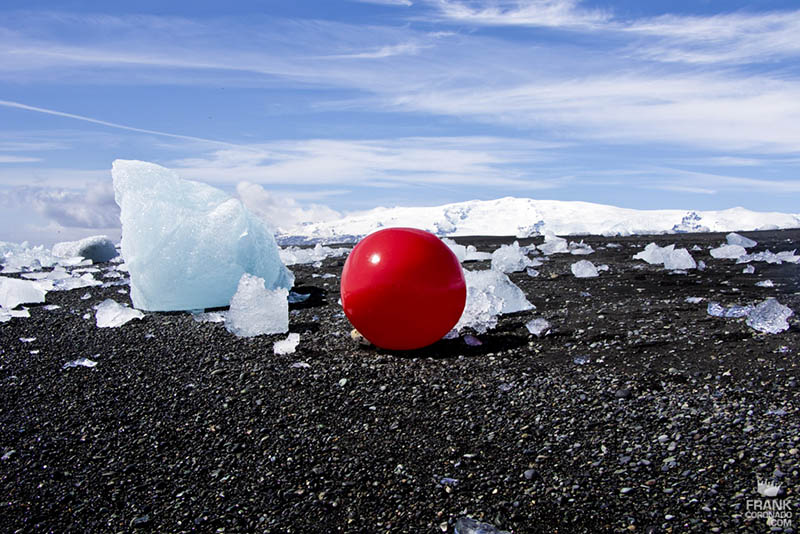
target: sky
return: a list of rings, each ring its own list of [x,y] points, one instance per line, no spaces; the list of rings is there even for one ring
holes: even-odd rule
[[[185,178],[206,182],[240,196],[277,225],[327,219],[380,206],[420,206],[508,196],[596,202],[630,208],[715,210],[738,206],[761,211],[800,212],[800,5],[795,1],[685,0],[681,1],[585,0],[370,0],[154,1],[4,0],[0,6],[0,240],[46,244],[101,233],[119,237],[119,213],[114,201],[110,170],[115,158],[146,160],[172,168]]]

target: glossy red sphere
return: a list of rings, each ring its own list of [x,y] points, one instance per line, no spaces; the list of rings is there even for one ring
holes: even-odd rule
[[[394,350],[409,350],[424,347],[442,338],[460,319],[466,300],[466,284],[460,263],[450,249],[438,238],[429,232],[410,228],[390,228],[370,234],[355,246],[344,265],[341,284],[341,296],[344,312],[352,324],[365,338],[378,347]]]

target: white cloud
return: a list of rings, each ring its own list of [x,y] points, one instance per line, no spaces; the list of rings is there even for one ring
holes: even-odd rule
[[[39,215],[62,227],[88,229],[119,227],[119,209],[114,200],[113,189],[110,182],[88,183],[84,189],[69,189],[49,187],[19,187],[2,192],[3,204],[13,206],[24,206],[30,208]]]
[[[437,8],[441,17],[452,21],[479,25],[565,27],[591,27],[606,22],[609,18],[609,14],[602,10],[580,8],[578,0],[497,0],[492,2],[443,0],[427,0]]]
[[[301,204],[294,198],[288,196],[267,191],[260,185],[247,182],[239,182],[236,187],[237,194],[247,208],[265,221],[274,229],[279,229],[285,232],[308,223],[317,222],[326,222],[340,218],[342,214],[327,206],[318,204]]]
[[[42,160],[39,158],[23,156],[17,156],[1,155],[0,153],[0,164],[7,163],[24,163],[37,162]]]
[[[352,1],[362,3],[366,3],[383,5],[396,6],[404,6],[409,7],[413,5],[413,2],[410,0],[349,0]]]

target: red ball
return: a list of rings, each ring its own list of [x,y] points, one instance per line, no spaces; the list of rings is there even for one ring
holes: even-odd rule
[[[378,347],[394,350],[410,350],[430,345],[443,337],[460,319],[466,300],[466,284],[460,263],[449,247],[431,233],[413,228],[390,228],[373,233],[359,242],[351,252],[344,266],[341,283],[341,298],[344,311],[351,323],[365,338]]]

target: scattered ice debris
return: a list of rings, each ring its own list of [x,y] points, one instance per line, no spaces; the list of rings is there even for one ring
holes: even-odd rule
[[[588,356],[584,355],[580,355],[573,358],[573,363],[577,365],[583,365],[587,364],[590,360]]]
[[[310,293],[298,293],[294,291],[290,291],[288,297],[288,302],[291,304],[302,303],[309,299],[311,295]]]
[[[605,264],[601,264],[601,265],[596,266],[597,271],[600,272],[606,272],[610,271],[610,269],[609,265]]]
[[[338,381],[338,386],[340,387],[344,387],[347,383],[348,382],[347,378],[343,378]]]
[[[725,307],[718,303],[713,301],[708,303],[707,310],[708,315],[727,318],[737,318],[747,316],[753,309],[753,305],[748,305],[744,306],[736,305]]]
[[[693,304],[696,304],[701,302],[705,299],[702,297],[695,297],[689,296],[691,297],[686,297],[685,302]]]
[[[606,248],[622,248],[622,245],[618,243],[611,242],[606,244]]]
[[[82,294],[81,300],[87,300],[92,298],[92,296],[90,292],[88,292],[83,295]]]
[[[704,271],[707,267],[706,263],[702,260],[699,260],[697,263],[697,270],[702,271]]]
[[[592,247],[584,243],[582,239],[579,243],[574,242],[570,242],[568,246],[570,254],[575,255],[588,255],[594,253]]]
[[[710,250],[711,256],[717,259],[737,259],[746,254],[747,252],[745,248],[740,245],[732,244],[727,244]]]
[[[783,416],[787,415],[788,413],[785,409],[781,408],[776,408],[778,409],[770,409],[765,412],[765,415],[775,415],[780,417]]]
[[[511,313],[535,308],[526,298],[524,293],[505,274],[489,269],[490,270],[475,271],[465,270],[464,274],[467,287],[467,297],[464,311],[459,321],[454,328],[460,330],[469,326],[479,333],[483,333],[496,326],[499,314]]]
[[[732,232],[726,235],[726,240],[728,245],[738,245],[744,248],[751,248],[756,246],[757,242],[753,240],[734,232]]]
[[[481,346],[483,343],[476,337],[468,334],[463,337],[463,339],[466,345],[471,346]]]
[[[745,274],[751,274],[755,273],[755,269],[754,266],[750,265],[748,265],[743,269],[742,273]]]
[[[60,257],[80,257],[92,260],[95,263],[106,262],[118,256],[118,253],[113,242],[106,236],[102,235],[88,237],[79,241],[63,242],[55,244],[52,249],[52,255]]]
[[[42,308],[47,311],[53,311],[57,309],[61,308],[61,306],[53,304],[47,304],[49,305],[44,305]]]
[[[795,254],[796,250],[786,251],[775,253],[768,250],[766,251],[754,254],[746,254],[738,258],[737,263],[761,262],[765,262],[769,264],[782,264],[783,262],[799,264],[800,262],[800,256]]]
[[[10,310],[0,307],[0,323],[9,322],[13,318],[29,318],[30,314],[28,310],[24,308],[20,310]]]
[[[466,248],[466,257],[463,261],[481,261],[490,260],[493,254],[486,252],[481,252],[477,251],[476,247],[472,245],[468,245]]]
[[[291,354],[295,352],[296,348],[299,343],[300,339],[300,333],[290,333],[286,339],[282,340],[276,341],[273,346],[273,350],[274,354],[278,355]]]
[[[668,270],[693,269],[699,267],[691,255],[686,249],[676,249],[674,244],[665,247],[661,247],[654,243],[649,243],[644,250],[633,256],[633,259],[641,259],[652,265],[661,264]]]
[[[346,255],[350,252],[351,248],[335,248],[327,247],[318,243],[312,248],[304,248],[293,246],[279,249],[279,256],[284,265],[288,266],[298,264],[312,264],[331,257],[340,257]]]
[[[477,521],[477,520],[467,517],[457,519],[455,527],[455,534],[511,534],[507,531],[501,531],[491,524]]]
[[[55,291],[65,291],[89,287],[101,286],[103,283],[95,279],[91,273],[86,273],[79,277],[64,278],[56,280],[52,283],[52,289]]]
[[[584,291],[582,291],[578,294],[582,297],[591,297],[591,293]]]
[[[547,232],[545,236],[543,244],[537,247],[543,254],[548,255],[559,253],[565,253],[569,252],[569,247],[566,239],[558,237],[554,234]]]
[[[45,272],[22,273],[21,277],[32,280],[51,280],[53,281],[72,277],[72,275],[60,266],[56,266],[52,271]]]
[[[92,317],[91,313],[87,312],[82,317],[83,319],[88,320],[92,318]]]
[[[316,273],[312,273],[312,278],[320,278],[325,279],[336,278],[336,275],[331,273],[326,273],[320,274]]]
[[[539,271],[531,267],[527,267],[526,270],[527,275],[531,277],[538,277],[540,273]]]
[[[533,266],[533,263],[521,249],[518,242],[514,241],[511,245],[502,245],[491,254],[491,269],[506,273],[517,272],[525,270],[528,266]]]
[[[691,251],[702,251],[702,249],[699,245],[695,244],[691,249]]]
[[[192,318],[197,322],[203,322],[220,323],[225,321],[225,312],[192,312]]]
[[[112,169],[115,198],[121,209],[122,235],[122,254],[131,275],[131,297],[135,307],[143,310],[166,311],[221,307],[230,303],[244,272],[264,280],[267,288],[291,288],[294,276],[281,262],[276,241],[265,223],[245,208],[240,200],[229,197],[226,193],[205,184],[181,179],[175,172],[155,164],[137,161],[116,160]]]
[[[45,302],[46,291],[42,289],[33,281],[19,279],[0,276],[0,307],[10,310],[21,304],[28,304],[41,303]]]
[[[536,318],[527,322],[525,326],[530,333],[538,337],[546,336],[549,332],[551,328],[551,324],[546,320],[542,318]]]
[[[756,283],[755,285],[759,287],[771,288],[775,286],[774,282],[771,280],[767,279]]]
[[[439,484],[445,486],[454,486],[458,484],[459,480],[454,478],[448,477],[443,477],[439,479]]]
[[[22,337],[18,339],[20,340],[19,341],[23,343],[30,343],[34,341],[38,338],[34,337]]]
[[[295,362],[290,365],[291,368],[309,368],[312,366],[311,365],[305,362]]]
[[[781,304],[774,298],[770,298],[757,305],[747,317],[746,324],[757,331],[765,333],[776,334],[788,329],[789,325],[787,319],[793,315],[793,311],[788,307]]]
[[[581,260],[571,265],[571,270],[574,276],[578,278],[584,278],[595,277],[600,276],[596,268],[593,263],[587,260]]]
[[[95,315],[97,327],[104,328],[113,328],[118,327],[134,319],[140,319],[145,316],[141,311],[124,306],[111,299],[107,299],[94,307],[96,311]]]
[[[250,337],[265,334],[287,333],[289,325],[288,304],[288,290],[284,288],[270,289],[266,288],[264,279],[245,273],[240,279],[236,293],[232,297],[226,319],[226,329],[238,337]]]
[[[0,265],[2,272],[7,274],[28,271],[37,271],[47,267],[52,267],[59,259],[54,257],[49,250],[42,246],[30,247],[27,242],[20,244],[0,241]]]
[[[544,220],[540,219],[536,223],[532,225],[522,226],[518,226],[516,234],[516,238],[525,238],[537,236],[541,235],[542,231],[546,224]]]
[[[65,363],[62,368],[65,369],[70,368],[81,367],[85,367],[92,368],[96,366],[98,362],[87,358],[80,358],[75,360]]]
[[[500,391],[505,393],[510,391],[514,388],[514,384],[512,383],[503,383],[498,386],[498,388]]]

